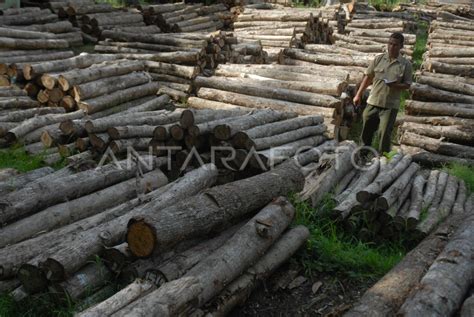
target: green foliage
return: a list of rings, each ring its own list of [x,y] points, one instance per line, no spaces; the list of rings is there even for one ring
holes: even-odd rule
[[[460,179],[464,180],[469,191],[472,192],[474,191],[474,167],[470,166],[463,165],[459,163],[453,163],[448,165],[443,168],[446,172],[459,178]]]
[[[23,147],[17,146],[12,147],[12,148],[0,151],[0,168],[14,168],[21,172],[25,172],[39,168],[44,166],[44,163],[42,161],[43,156],[39,155],[31,156],[27,154]]]
[[[0,297],[0,316],[5,317],[50,317],[48,316],[66,317],[73,316],[74,312],[71,303],[61,304],[56,302],[47,294],[33,295],[19,302],[15,302],[11,296],[6,294],[1,296]]]
[[[425,54],[428,37],[428,27],[429,27],[426,21],[418,21],[418,25],[417,23],[418,28],[415,46],[412,58],[413,58],[413,71],[415,72],[420,68],[423,61],[423,54]]]
[[[310,231],[311,235],[306,250],[299,254],[298,260],[302,263],[308,275],[317,272],[328,272],[348,276],[357,280],[370,279],[376,279],[382,276],[403,258],[406,251],[400,241],[373,243],[363,242],[343,229],[339,223],[331,219],[331,212],[335,205],[329,194],[316,210],[305,203],[293,200],[296,210],[295,225],[305,225]]]
[[[376,8],[379,11],[391,11],[400,3],[407,3],[410,1],[406,0],[369,0],[369,4]]]

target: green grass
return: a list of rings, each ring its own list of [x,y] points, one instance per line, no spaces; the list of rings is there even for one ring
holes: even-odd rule
[[[415,46],[413,54],[413,71],[415,72],[420,68],[423,61],[423,54],[424,54],[426,50],[426,46],[428,38],[428,23],[425,21],[418,21],[417,25],[418,25],[417,35],[416,40]]]
[[[453,163],[449,165],[448,165],[443,168],[446,172],[459,178],[460,179],[464,180],[469,191],[472,192],[474,191],[474,167],[470,166],[463,165],[458,163]]]
[[[42,167],[47,166],[43,161],[44,154],[32,155],[28,155],[23,147],[19,145],[16,145],[8,149],[0,150],[0,168],[13,168],[21,172],[26,172]],[[55,170],[62,168],[67,164],[64,160],[59,162],[52,166]]]
[[[406,250],[401,241],[371,243],[363,242],[343,229],[341,225],[332,220],[330,214],[334,204],[328,195],[318,209],[313,209],[306,203],[293,201],[296,207],[296,215],[295,224],[305,225],[310,231],[311,235],[305,251],[299,254],[298,260],[304,267],[308,275],[320,272],[334,273],[341,276],[346,276],[359,280],[376,280],[386,273],[404,257]]]
[[[47,317],[49,316],[64,317],[74,316],[74,311],[73,306],[69,304],[66,305],[57,303],[48,296],[48,294],[40,294],[31,296],[24,300],[18,303],[14,301],[14,299],[8,295],[4,295],[0,296],[0,316],[5,317]]]

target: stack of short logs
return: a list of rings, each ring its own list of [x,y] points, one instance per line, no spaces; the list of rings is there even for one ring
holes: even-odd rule
[[[185,32],[212,32],[227,27],[231,22],[232,16],[227,7],[222,3],[206,6],[201,3],[193,4],[186,4],[183,2],[155,5],[143,5],[137,6],[143,15],[145,21],[147,25],[155,25],[167,32],[176,32],[180,33]]]
[[[411,100],[407,100],[405,108],[406,115],[400,128],[400,143],[414,155],[416,160],[437,165],[456,161],[470,165],[474,165],[474,67],[474,20],[457,20],[449,21],[438,19],[431,23],[428,41],[429,48],[425,54],[422,69],[416,76],[416,82],[411,87]]]
[[[369,165],[361,163],[357,164],[359,168],[354,167],[358,154],[353,152],[355,147],[350,144],[340,148],[337,158],[337,167],[335,162],[324,164],[307,176],[305,188],[300,194],[300,200],[311,200],[313,206],[317,206],[331,190],[334,190],[334,202],[336,206],[332,211],[334,219],[339,220],[347,230],[356,233],[360,238],[372,241],[376,236],[388,239],[402,239],[406,241],[418,241],[431,233],[444,219],[457,216],[465,211],[472,212],[471,207],[473,195],[469,200],[469,190],[464,182],[442,171],[436,170],[421,170],[420,166],[412,160],[410,155],[397,154],[388,161],[386,157],[374,158]]]
[[[0,24],[10,32],[3,31],[0,44],[1,48],[18,49],[63,49],[72,46],[79,46],[83,44],[83,40],[82,35],[79,29],[73,27],[73,25],[67,21],[60,21],[57,15],[52,12],[48,9],[42,9],[35,7],[30,8],[10,9],[1,11],[4,13],[0,17]],[[35,33],[27,34],[27,31],[42,32],[42,35]]]

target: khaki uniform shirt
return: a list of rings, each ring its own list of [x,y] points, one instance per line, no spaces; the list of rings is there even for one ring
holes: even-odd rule
[[[368,77],[373,77],[372,88],[367,103],[373,106],[394,109],[398,109],[400,104],[400,89],[391,88],[386,84],[384,80],[390,81],[395,81],[399,78],[401,79],[401,83],[410,84],[412,83],[412,66],[410,62],[400,55],[395,60],[391,61],[387,52],[386,53],[378,55],[371,61],[365,73]]]

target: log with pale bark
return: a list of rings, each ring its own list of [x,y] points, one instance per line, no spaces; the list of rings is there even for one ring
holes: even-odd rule
[[[161,252],[176,242],[176,230],[183,230],[183,237],[199,235],[210,230],[216,226],[221,226],[225,224],[224,220],[217,216],[222,208],[226,208],[229,217],[233,218],[247,213],[260,207],[275,196],[302,187],[302,175],[295,165],[285,164],[269,172],[258,175],[251,178],[216,187],[203,194],[182,202],[159,213],[159,216],[150,214],[142,220],[136,219],[129,224],[127,240],[133,253],[138,256],[145,256],[150,254],[156,249]],[[185,218],[176,219],[176,212],[183,212],[189,208],[199,208],[203,213],[197,213],[189,219]],[[142,235],[147,232],[157,236],[155,241],[149,240],[145,243],[137,243]],[[234,202],[240,201],[240,207],[236,209],[230,205],[226,197],[233,197]],[[254,193],[252,197],[248,197],[246,188],[260,188],[259,193]],[[175,229],[171,229],[163,230],[164,223],[168,223]],[[265,182],[279,185],[269,188],[264,186]],[[286,178],[285,184],[278,182]],[[211,203],[210,199],[220,204]],[[154,228],[160,228],[156,232]]]
[[[441,80],[438,78],[427,76],[417,76],[417,82],[421,84],[429,85],[433,87],[461,94],[470,95],[474,95],[474,85],[457,81],[445,79]]]
[[[399,127],[402,132],[406,131],[415,133],[429,137],[468,145],[474,145],[474,127],[454,125],[448,126],[433,126],[424,124],[409,122],[405,122]]]
[[[71,68],[85,68],[90,66],[101,62],[115,60],[119,58],[115,55],[111,54],[110,55],[102,54],[93,54],[81,53],[80,55],[67,59],[62,60],[31,64],[26,64],[23,68],[23,72],[25,79],[30,80],[36,76],[46,73],[53,72],[58,72],[67,70]]]
[[[199,263],[181,278],[174,282],[183,281],[189,278],[195,279],[201,292],[193,295],[195,306],[199,307],[203,305],[225,288],[226,281],[234,279],[257,260],[259,256],[267,250],[288,226],[294,215],[294,208],[286,198],[280,197],[264,208],[235,234],[233,239],[229,240],[207,258]],[[192,308],[189,301],[183,301],[180,293],[173,287],[172,282],[165,284],[157,290],[142,298],[118,312],[116,316],[125,316],[131,313],[140,316],[145,316],[158,313],[171,314],[187,311]]]
[[[213,135],[219,140],[228,140],[234,136],[237,132],[255,127],[264,124],[296,117],[296,114],[292,113],[280,112],[268,110],[264,111],[258,111],[253,114],[239,117],[231,120],[223,124],[219,124],[214,127],[213,131]]]
[[[24,50],[23,49],[29,50],[44,49],[64,49],[69,48],[69,44],[67,40],[57,39],[17,39],[4,37],[0,37],[0,46],[4,48],[19,50],[18,49]]]
[[[39,168],[23,174],[9,178],[4,181],[0,182],[0,194],[4,195],[10,192],[20,189],[26,185],[45,176],[54,172],[54,170],[50,167],[42,167],[44,168]]]
[[[95,255],[100,254],[105,246],[113,246],[123,242],[127,229],[127,224],[132,217],[136,217],[140,215],[144,215],[148,212],[153,212],[158,209],[163,209],[185,198],[196,194],[203,189],[216,182],[217,174],[217,168],[211,164],[207,164],[186,174],[178,180],[152,192],[142,199],[136,199],[123,204],[108,211],[108,216],[114,214],[114,218],[108,218],[98,223],[97,218],[104,217],[103,213],[95,216],[84,219],[88,224],[89,230],[83,229],[79,235],[70,236],[66,241],[62,241],[60,247],[42,258],[41,266],[50,280],[62,280],[66,274],[74,272],[77,270]]]
[[[461,307],[463,301],[474,279],[473,271],[474,271],[472,259],[474,247],[474,214],[467,214],[465,220],[456,231],[452,237],[421,280],[417,288],[410,297],[406,299],[399,312],[402,316],[450,316]]]
[[[410,90],[412,93],[412,98],[423,101],[434,101],[438,102],[442,101],[447,102],[463,103],[470,104],[474,104],[474,96],[467,95],[456,93],[451,92],[444,90],[432,87],[427,85],[415,83],[411,85]]]
[[[449,241],[445,238],[449,236],[465,221],[466,215],[464,214],[449,216],[440,226],[413,249],[393,268],[388,273],[366,292],[350,311],[343,315],[346,317],[379,316],[381,317],[396,314],[412,290],[414,290],[428,269],[433,263],[440,252],[442,252]]]
[[[0,110],[9,109],[20,109],[37,108],[41,105],[40,104],[39,102],[28,97],[25,97],[21,96],[19,97],[12,97],[0,98]]]
[[[472,107],[472,104],[456,103],[436,102],[426,102],[411,100],[407,100],[405,106],[405,110],[407,114],[412,115],[421,115],[444,116],[451,116],[474,119],[474,107]]]
[[[101,33],[104,38],[108,38],[116,41],[127,42],[138,42],[158,44],[168,45],[180,47],[195,48],[202,48],[207,46],[207,42],[204,40],[193,40],[185,39],[177,37],[172,34],[135,34],[105,30]]]
[[[262,83],[257,83],[257,82],[250,84],[242,82],[236,82],[225,78],[213,77],[209,78],[205,77],[198,77],[194,80],[197,87],[205,87],[238,93],[273,99],[281,100],[316,106],[333,107],[339,102],[336,98],[329,96],[307,92],[299,91],[295,91],[290,89],[269,87]]]
[[[409,230],[413,230],[416,226],[420,219],[421,214],[423,205],[423,190],[425,186],[426,181],[427,181],[423,175],[417,175],[413,182],[411,193],[411,203],[407,212],[407,214],[404,219],[406,228]]]
[[[302,115],[321,115],[328,118],[332,117],[333,109],[324,107],[319,107],[292,102],[267,98],[252,96],[209,88],[200,88],[197,94],[199,98],[223,102],[244,107],[260,109],[267,108],[279,111],[292,112]]]
[[[49,61],[54,60],[58,60],[70,58],[74,56],[74,53],[71,51],[65,51],[53,52],[55,51],[47,52],[38,54],[32,55],[21,55],[5,57],[2,57],[2,63],[25,63]]]
[[[425,136],[411,132],[404,132],[400,139],[400,143],[414,146],[422,148],[428,151],[444,155],[452,156],[461,158],[474,159],[474,151],[472,147],[449,142],[445,142],[441,139],[437,139]]]
[[[470,77],[474,77],[474,71],[472,70],[472,66],[468,65],[456,65],[439,62],[438,62],[434,60],[428,60],[424,62],[425,67],[428,71],[449,74],[466,76]]]
[[[134,198],[138,195],[147,193],[167,184],[167,178],[159,169],[145,174],[142,178],[127,180],[90,194],[70,201],[49,207],[31,216],[18,221],[4,227],[0,233],[0,247],[10,244],[14,244],[39,233],[39,232],[50,231],[57,227],[66,225],[91,216],[113,206]]]
[[[91,114],[110,108],[119,104],[150,95],[155,94],[159,88],[159,84],[155,82],[151,82],[140,85],[113,92],[109,94],[100,96],[90,99],[79,102],[78,107],[84,110],[89,114]]]
[[[316,54],[308,53],[303,50],[293,49],[284,49],[283,53],[284,55],[294,59],[305,61],[317,64],[330,65],[351,66],[355,66],[368,67],[371,57],[361,55],[357,55],[349,56],[351,55],[333,54]]]
[[[466,119],[457,117],[445,116],[417,116],[405,115],[400,118],[400,121],[409,122],[413,122],[417,123],[443,126],[457,125],[464,126],[472,126],[474,123],[474,119]]]
[[[104,95],[106,95],[119,90],[123,90],[131,87],[140,85],[151,81],[151,77],[147,73],[143,72],[134,72],[124,75],[111,77],[89,82],[79,85],[73,86],[73,92],[76,102]]]
[[[99,64],[83,69],[77,69],[61,73],[58,78],[58,85],[65,91],[67,91],[75,85],[79,85],[83,83],[109,77],[124,75],[136,71],[143,71],[145,66],[142,61],[127,61],[119,60],[115,63],[111,64],[102,63],[104,64]]]

